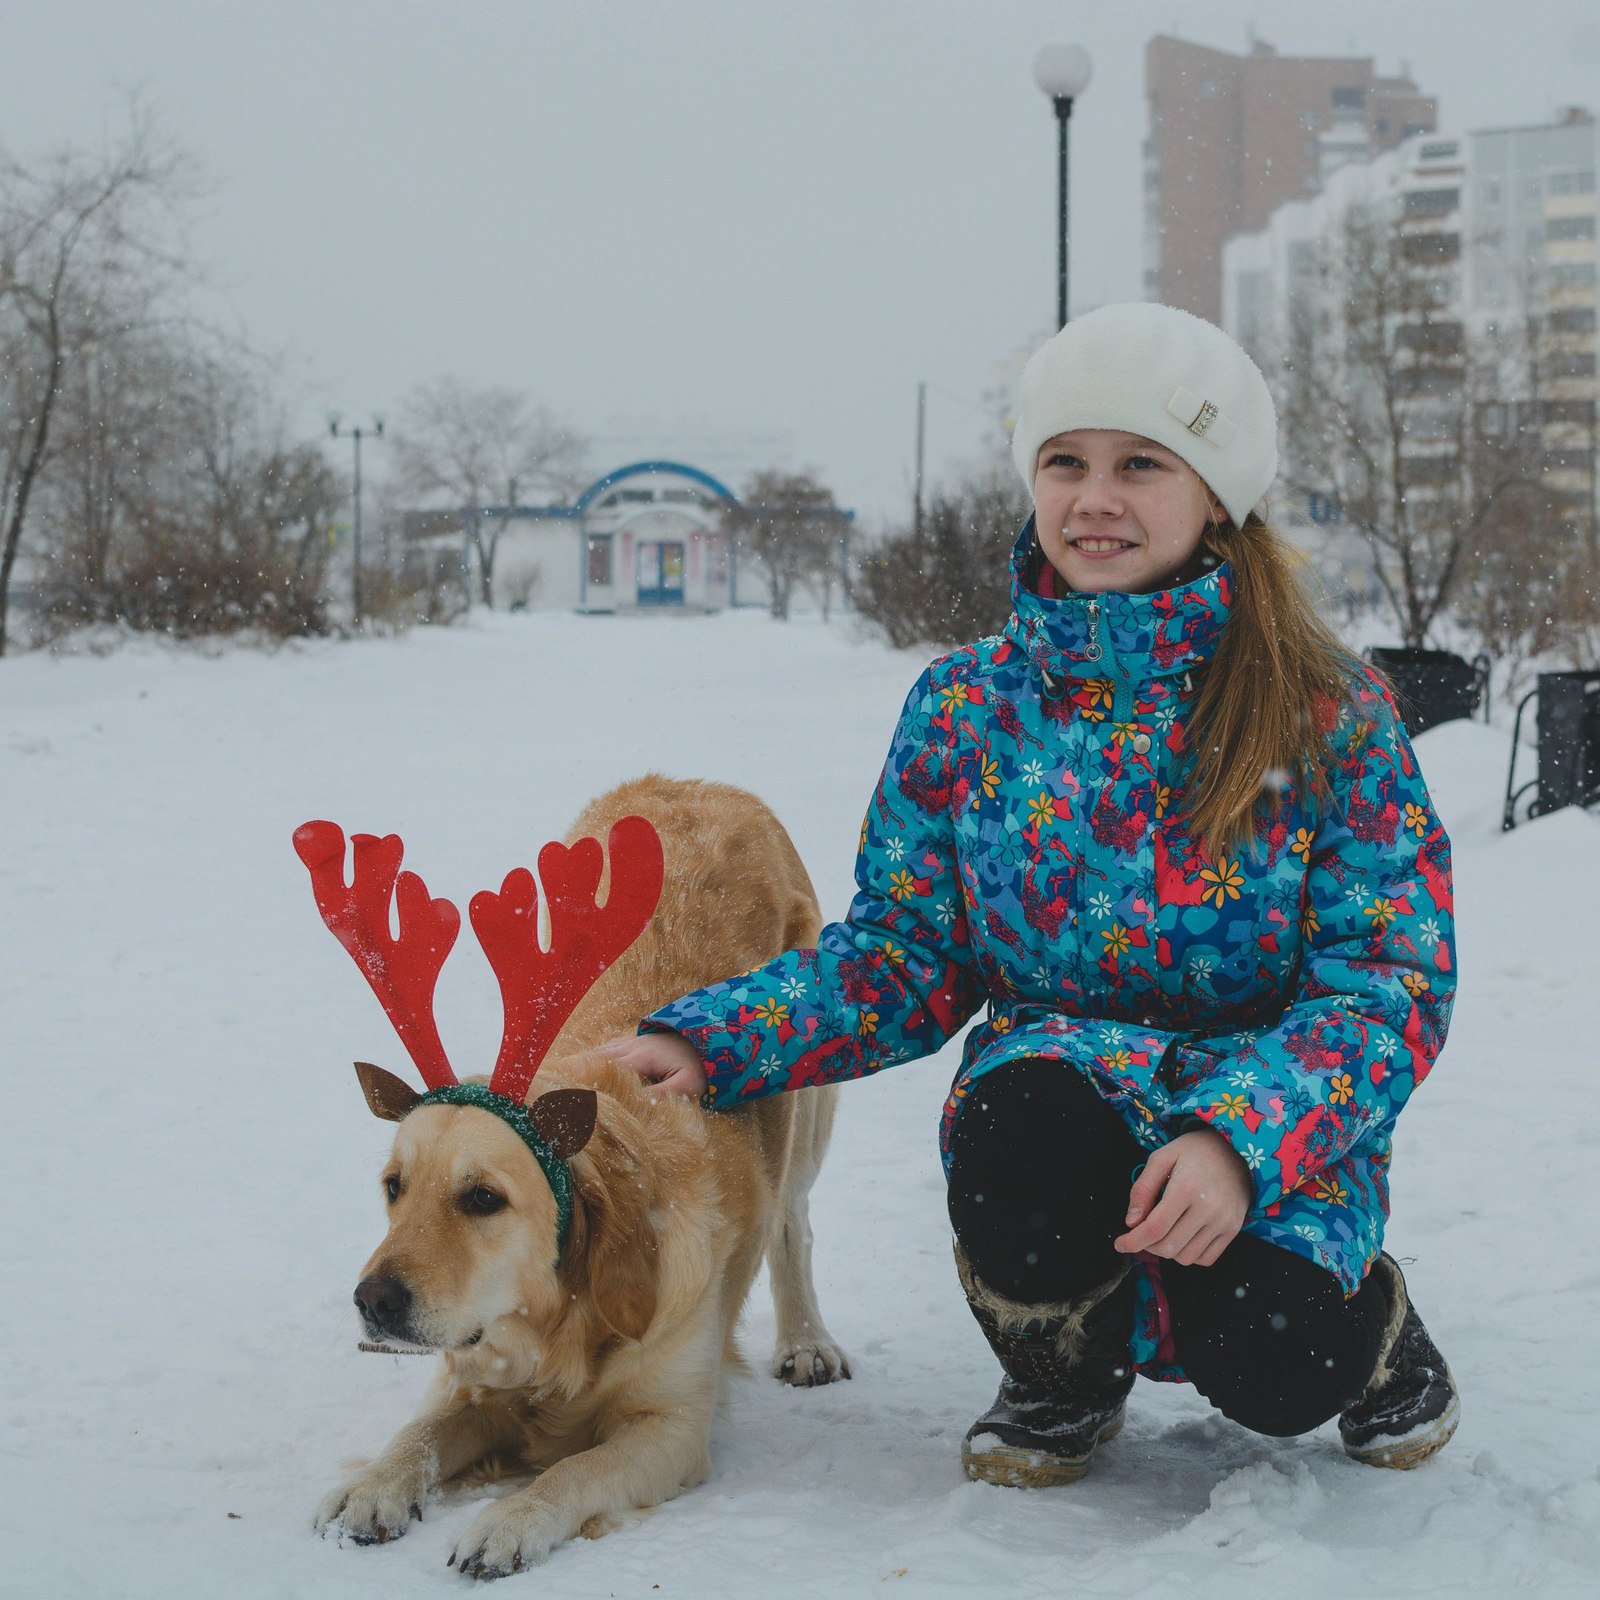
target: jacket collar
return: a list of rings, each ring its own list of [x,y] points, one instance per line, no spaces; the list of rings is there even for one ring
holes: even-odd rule
[[[1013,610],[1005,634],[1024,651],[1034,669],[1046,678],[1090,679],[1112,675],[1134,681],[1183,675],[1212,657],[1231,609],[1231,567],[1225,562],[1188,584],[1146,594],[1107,593],[1094,595],[1068,590],[1058,576],[1059,598],[1038,593],[1038,574],[1045,564],[1030,517],[1015,542],[1011,562]]]

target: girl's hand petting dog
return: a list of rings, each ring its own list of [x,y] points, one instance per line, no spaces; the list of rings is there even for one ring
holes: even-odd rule
[[[1223,1136],[1206,1127],[1184,1133],[1153,1153],[1132,1188],[1125,1220],[1129,1230],[1114,1241],[1115,1249],[1128,1255],[1144,1251],[1184,1266],[1211,1266],[1239,1232],[1255,1193],[1247,1167]]]
[[[685,1038],[675,1033],[662,1032],[614,1039],[602,1047],[605,1054],[629,1067],[661,1091],[697,1098],[707,1090],[707,1076],[700,1056]]]

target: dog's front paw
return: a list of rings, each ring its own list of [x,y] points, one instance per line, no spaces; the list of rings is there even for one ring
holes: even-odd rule
[[[421,1520],[426,1491],[425,1478],[421,1472],[386,1468],[381,1462],[350,1479],[327,1495],[318,1507],[313,1524],[316,1531],[325,1535],[331,1528],[341,1540],[347,1538],[359,1545],[385,1543],[406,1533],[412,1520]]]
[[[812,1387],[852,1378],[849,1363],[843,1351],[829,1339],[825,1338],[791,1343],[780,1342],[774,1354],[772,1369],[773,1376],[793,1386]]]
[[[485,1580],[502,1578],[543,1561],[555,1547],[571,1535],[565,1514],[548,1501],[514,1496],[485,1508],[458,1540],[448,1562],[468,1577]]]

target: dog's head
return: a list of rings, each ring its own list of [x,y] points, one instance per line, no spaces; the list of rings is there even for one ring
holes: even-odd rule
[[[369,1339],[383,1346],[447,1352],[470,1368],[475,1380],[509,1386],[581,1387],[597,1346],[613,1336],[641,1339],[655,1312],[657,1243],[649,1214],[654,1184],[636,1156],[635,1119],[609,1096],[553,1086],[530,1102],[529,1115],[571,1170],[574,1192],[571,1226],[561,1249],[558,1200],[538,1159],[508,1122],[476,1106],[424,1104],[406,1108],[380,1181],[390,1220],[385,1238],[365,1266],[354,1297]],[[588,1119],[572,1110],[575,1099],[589,1103]]]
[[[525,867],[508,872],[499,892],[480,891],[470,902],[471,923],[500,983],[506,1023],[489,1085],[461,1085],[449,1064],[432,1013],[434,987],[461,925],[455,905],[432,897],[417,874],[399,871],[404,849],[398,836],[354,835],[352,881],[345,882],[346,835],[334,822],[308,821],[294,835],[324,921],[355,960],[385,1009],[430,1091],[426,1098],[375,1066],[356,1067],[372,1111],[403,1124],[383,1176],[391,1227],[366,1267],[355,1297],[369,1334],[380,1345],[442,1350],[480,1383],[569,1383],[607,1338],[640,1338],[654,1314],[654,1240],[648,1183],[618,1176],[630,1169],[629,1138],[596,1116],[593,1088],[529,1094],[542,1062],[585,993],[647,926],[662,890],[664,862],[660,837],[647,818],[630,814],[613,822],[605,849],[592,837],[539,850],[539,883]]]

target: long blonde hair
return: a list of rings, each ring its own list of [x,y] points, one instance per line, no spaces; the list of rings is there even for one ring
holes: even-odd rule
[[[1331,798],[1326,773],[1333,715],[1348,694],[1350,677],[1359,664],[1317,612],[1297,573],[1298,557],[1271,525],[1252,512],[1240,527],[1230,520],[1207,526],[1203,547],[1230,565],[1233,589],[1229,619],[1197,696],[1186,734],[1194,765],[1185,787],[1184,819],[1191,833],[1213,857],[1238,854],[1255,842],[1257,822],[1277,810],[1285,782],[1323,806]]]

